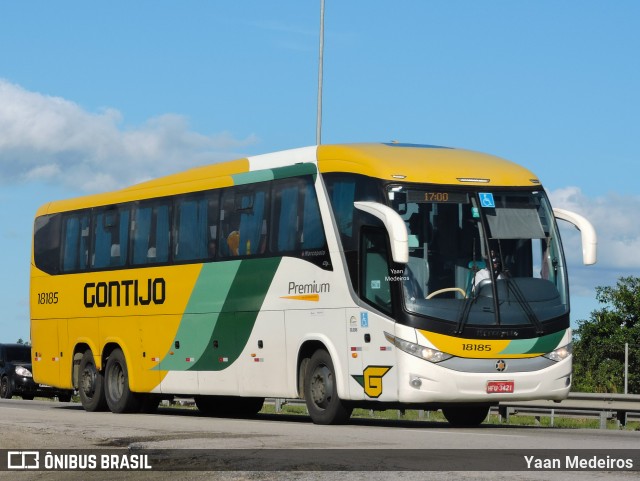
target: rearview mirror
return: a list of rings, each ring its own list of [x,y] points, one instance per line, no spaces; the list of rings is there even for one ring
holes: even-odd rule
[[[404,264],[408,263],[409,252],[408,249],[408,232],[404,221],[399,214],[389,207],[375,202],[363,201],[358,201],[353,204],[358,209],[370,214],[381,220],[385,226],[390,240],[392,258],[394,262]]]

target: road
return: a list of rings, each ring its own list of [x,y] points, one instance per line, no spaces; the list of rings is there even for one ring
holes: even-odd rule
[[[304,416],[259,415],[256,419],[246,420],[203,417],[194,409],[161,408],[157,414],[138,414],[86,413],[79,404],[43,401],[1,400],[0,404],[0,449],[95,449],[106,452],[110,449],[127,448],[137,452],[154,452],[165,449],[194,450],[239,449],[255,458],[249,469],[260,469],[260,457],[265,449],[279,449],[273,453],[299,459],[292,465],[295,471],[280,472],[228,471],[205,472],[197,471],[182,471],[178,475],[165,471],[139,472],[0,472],[2,479],[46,480],[69,479],[125,479],[231,479],[238,480],[271,479],[366,479],[370,481],[396,479],[493,479],[508,474],[510,479],[534,480],[559,479],[566,481],[589,479],[638,479],[638,472],[618,472],[606,474],[601,471],[574,472],[524,471],[504,473],[458,471],[453,474],[452,469],[465,469],[457,454],[468,455],[467,449],[497,450],[492,453],[510,450],[524,450],[533,454],[537,450],[589,450],[640,449],[640,432],[503,426],[487,425],[472,429],[450,428],[446,423],[424,422],[357,420],[346,426],[317,426]],[[446,459],[453,460],[451,470],[423,472],[409,471],[392,471],[400,459],[391,450],[426,450],[430,453],[446,453]],[[376,461],[374,471],[304,471],[328,453],[339,453],[338,465],[351,470],[349,459],[343,453],[353,453],[353,466],[364,469],[355,458],[363,454],[365,462]],[[318,456],[310,459],[298,458],[294,450],[300,448],[317,449]],[[640,466],[640,458],[635,457],[635,465]],[[198,459],[192,458],[185,462],[197,463]],[[377,449],[375,459],[369,454]]]

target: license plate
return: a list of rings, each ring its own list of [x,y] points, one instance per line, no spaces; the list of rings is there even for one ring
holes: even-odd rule
[[[488,394],[499,393],[514,393],[514,380],[509,381],[488,381],[487,384],[486,391]]]

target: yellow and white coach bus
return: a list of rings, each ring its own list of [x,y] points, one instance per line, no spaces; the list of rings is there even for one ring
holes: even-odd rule
[[[177,395],[193,397],[199,409],[208,414],[248,416],[258,412],[266,397],[304,398],[313,422],[328,425],[347,421],[354,407],[441,409],[452,425],[481,424],[491,405],[503,400],[564,399],[570,390],[572,356],[567,271],[555,217],[567,220],[581,229],[585,264],[595,263],[595,233],[587,220],[570,212],[552,209],[538,178],[526,168],[493,156],[454,148],[391,143],[313,146],[196,168],[114,192],[55,202],[40,207],[35,220],[31,280],[31,328],[34,376],[38,382],[62,388],[76,388],[86,411],[132,412],[154,410],[161,399]]]

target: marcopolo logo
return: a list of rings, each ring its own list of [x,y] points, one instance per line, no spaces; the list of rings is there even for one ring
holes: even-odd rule
[[[84,305],[88,308],[98,307],[99,308],[110,307],[133,306],[146,306],[152,304],[160,305],[164,303],[166,298],[166,281],[162,278],[155,278],[144,281],[132,280],[95,282],[86,283],[84,287]]]

